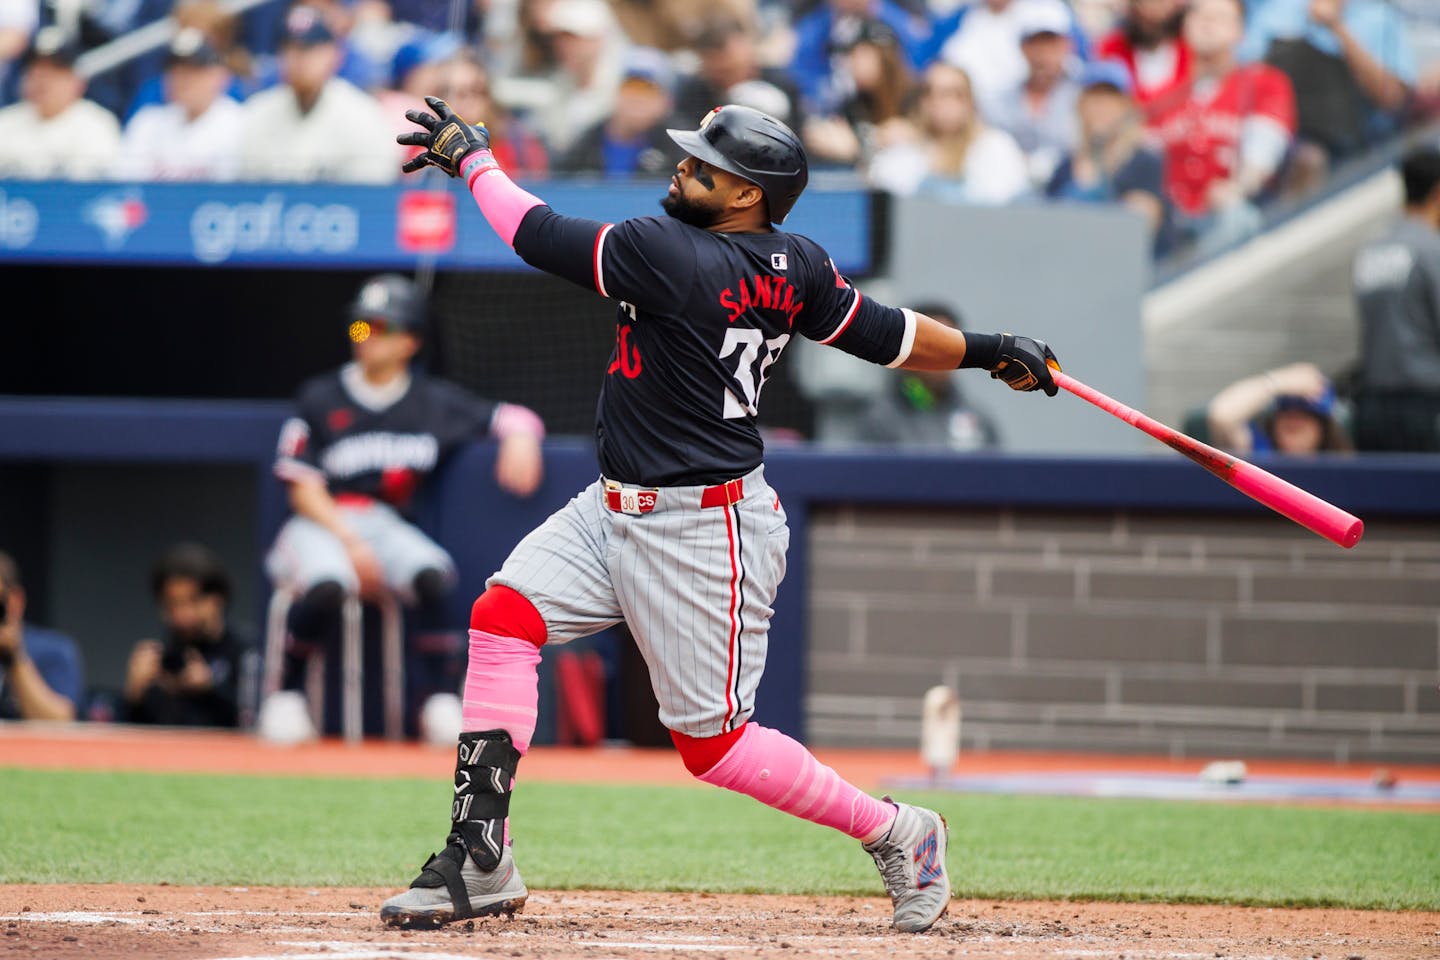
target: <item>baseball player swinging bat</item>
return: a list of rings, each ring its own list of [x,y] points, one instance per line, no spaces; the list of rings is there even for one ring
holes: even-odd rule
[[[1206,469],[1239,491],[1315,533],[1347,549],[1358,543],[1363,533],[1363,521],[1334,505],[1248,462],[1197,440],[1133,409],[1056,369],[1052,369],[1053,379],[1059,387],[1091,403],[1159,440]]]

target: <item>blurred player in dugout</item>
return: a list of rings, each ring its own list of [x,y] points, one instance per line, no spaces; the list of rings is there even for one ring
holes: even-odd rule
[[[337,634],[342,599],[352,591],[369,600],[388,591],[416,611],[415,634],[407,648],[413,652],[444,653],[429,647],[460,643],[449,623],[446,602],[457,576],[450,555],[415,524],[413,509],[421,485],[453,451],[472,439],[491,437],[499,440],[495,479],[503,489],[518,497],[530,497],[541,483],[543,424],[539,415],[521,405],[488,401],[453,383],[427,375],[414,360],[422,345],[426,311],[413,281],[398,274],[380,274],[367,279],[351,304],[348,327],[354,360],[304,383],[296,398],[294,415],[282,426],[275,472],[288,486],[292,512],[267,556],[267,571],[276,585],[298,595],[289,613],[290,653],[316,647]]]

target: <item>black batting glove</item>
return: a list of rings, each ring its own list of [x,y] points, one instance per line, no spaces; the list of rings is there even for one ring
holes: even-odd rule
[[[396,140],[401,145],[424,147],[426,151],[402,164],[402,171],[409,174],[429,165],[433,165],[452,177],[458,177],[463,160],[474,151],[488,148],[490,144],[489,133],[484,124],[471,125],[455,114],[445,101],[437,97],[426,96],[425,101],[433,113],[414,109],[405,111],[405,118],[423,127],[424,131],[414,131],[397,135]]]
[[[1047,344],[1042,340],[1006,333],[1000,335],[1001,340],[996,361],[990,368],[992,378],[1001,380],[1015,390],[1025,392],[1042,390],[1050,397],[1056,396],[1059,389],[1050,372],[1051,365],[1060,370],[1059,362]]]

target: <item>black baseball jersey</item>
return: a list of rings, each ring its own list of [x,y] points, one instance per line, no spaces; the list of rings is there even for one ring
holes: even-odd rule
[[[275,473],[284,480],[322,474],[332,494],[360,494],[381,500],[406,513],[419,484],[453,450],[468,440],[488,434],[499,405],[478,397],[458,385],[415,372],[405,393],[391,404],[375,411],[358,401],[346,385],[341,370],[307,380],[298,393],[295,414],[282,426]]]
[[[792,338],[799,334],[877,363],[897,365],[909,356],[915,329],[915,314],[874,303],[860,294],[817,244],[802,236],[778,231],[753,234],[717,234],[668,217],[635,218],[614,224],[561,216],[542,204],[527,213],[514,238],[514,249],[526,262],[620,301],[614,346],[599,397],[596,421],[597,452],[604,475],[619,481],[655,486],[712,484],[743,475],[761,463],[764,449],[756,421],[759,397],[771,368]]]

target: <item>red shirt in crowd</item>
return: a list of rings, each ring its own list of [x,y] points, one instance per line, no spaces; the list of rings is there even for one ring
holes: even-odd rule
[[[1293,89],[1286,75],[1266,64],[1249,64],[1230,71],[1208,97],[1197,92],[1194,80],[1188,81],[1149,106],[1148,123],[1152,134],[1158,141],[1164,157],[1166,191],[1174,203],[1188,214],[1202,214],[1208,209],[1207,194],[1212,183],[1229,178],[1236,172],[1243,123],[1256,118],[1269,118],[1293,135],[1296,129],[1296,110]]]
[[[1136,102],[1144,107],[1166,91],[1186,80],[1190,71],[1191,55],[1188,46],[1181,40],[1174,40],[1171,45],[1174,53],[1173,68],[1168,75],[1147,85],[1137,63],[1137,52],[1123,30],[1115,30],[1103,38],[1096,47],[1095,58],[1119,61],[1125,65],[1132,79]]]

